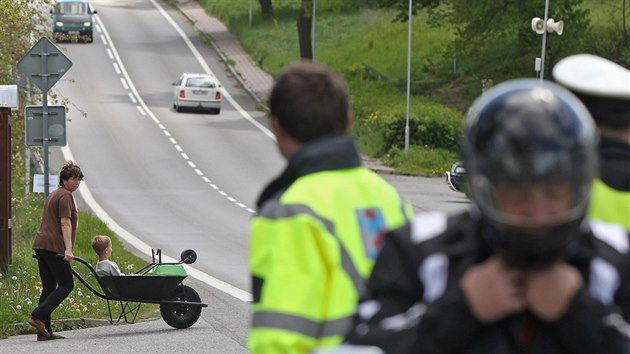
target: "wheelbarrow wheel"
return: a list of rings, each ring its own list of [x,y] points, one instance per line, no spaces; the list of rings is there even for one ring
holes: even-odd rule
[[[163,319],[169,326],[179,329],[183,329],[192,326],[199,319],[202,310],[200,306],[175,305],[167,304],[160,304],[160,312]],[[168,300],[173,301],[201,302],[200,296],[198,294],[193,288],[185,285],[180,285]]]

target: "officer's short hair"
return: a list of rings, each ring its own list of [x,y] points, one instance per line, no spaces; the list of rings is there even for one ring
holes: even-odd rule
[[[295,139],[303,143],[326,135],[346,132],[349,124],[349,100],[347,87],[343,79],[336,73],[322,65],[308,61],[302,61],[291,65],[284,69],[277,78],[269,99],[269,105],[272,116],[278,119],[279,123],[287,133]]]

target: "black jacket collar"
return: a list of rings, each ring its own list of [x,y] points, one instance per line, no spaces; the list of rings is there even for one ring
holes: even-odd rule
[[[351,168],[361,166],[361,160],[353,137],[345,134],[343,135],[334,135],[322,137],[312,141],[304,145],[289,158],[287,168],[263,190],[257,202],[258,209],[260,209],[263,203],[292,184],[296,180],[301,177],[309,174],[324,171],[337,170]]]
[[[614,189],[622,191],[630,191],[630,144],[624,142],[619,140],[615,140],[605,137],[601,137],[599,149],[600,155],[600,178],[605,184]]]

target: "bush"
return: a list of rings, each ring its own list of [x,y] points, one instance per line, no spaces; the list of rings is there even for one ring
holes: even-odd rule
[[[461,128],[459,123],[453,125],[453,122],[438,116],[433,115],[420,117],[414,116],[409,118],[409,145],[425,146],[429,148],[433,148],[457,151],[457,139],[460,133]],[[387,146],[400,148],[404,148],[404,139],[401,139],[404,135],[406,123],[406,117],[398,116],[387,123],[383,132],[384,136],[384,141]]]
[[[354,65],[343,73],[349,84],[352,95],[352,104],[356,119],[356,123],[353,132],[358,138],[361,148],[369,155],[380,157],[388,153],[390,149],[394,147],[403,148],[406,119],[406,100],[400,100],[400,87],[392,80],[376,69],[366,64]],[[412,96],[410,102],[410,115],[409,119],[410,135],[410,144],[415,145],[457,151],[457,138],[461,131],[462,123],[462,114],[456,110],[430,100],[421,96]]]

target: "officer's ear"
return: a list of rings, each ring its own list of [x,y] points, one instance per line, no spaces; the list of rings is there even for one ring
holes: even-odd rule
[[[293,138],[282,126],[280,122],[276,117],[272,116],[271,119],[272,128],[275,136],[278,147],[281,153],[285,158],[289,158],[301,145],[298,141]]]
[[[272,129],[278,143],[285,138],[288,134],[286,131],[282,126],[278,118],[271,116],[270,120],[271,120]]]

